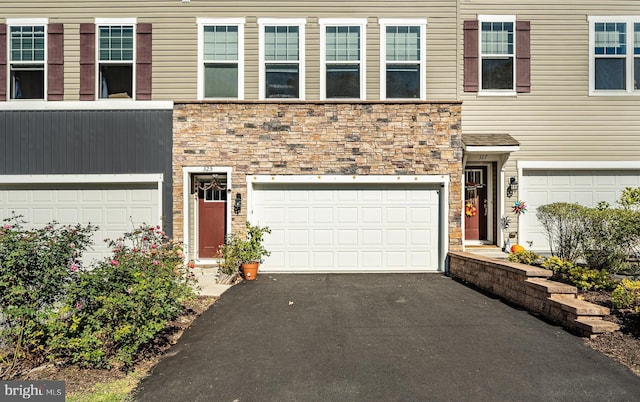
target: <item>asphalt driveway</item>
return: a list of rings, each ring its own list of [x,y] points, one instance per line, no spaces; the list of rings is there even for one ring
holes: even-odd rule
[[[135,394],[138,401],[506,401],[632,401],[640,396],[640,378],[613,360],[585,346],[582,340],[521,310],[512,307],[439,274],[357,274],[273,275],[261,274],[256,281],[239,284],[228,290],[215,305],[197,319],[171,351],[141,383]]]

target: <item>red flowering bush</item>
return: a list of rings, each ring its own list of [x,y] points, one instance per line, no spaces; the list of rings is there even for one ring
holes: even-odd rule
[[[70,286],[65,305],[60,313],[61,319],[57,322],[51,344],[51,354],[58,358],[87,367],[130,367],[138,350],[165,327],[168,321],[177,317],[182,311],[182,302],[194,295],[194,276],[189,267],[184,264],[184,255],[180,246],[168,238],[160,228],[148,226],[139,228],[110,243],[114,254],[96,265],[94,269],[80,273],[79,281]]]
[[[13,216],[4,220],[0,228],[0,346],[10,348],[13,363],[19,358],[27,358],[37,363],[45,359],[49,332],[47,321],[56,316],[57,306],[64,300],[69,285],[78,281],[79,272],[82,267],[81,258],[82,254],[91,244],[91,236],[97,227],[89,225],[60,225],[54,222],[40,228],[27,229],[21,216]],[[13,364],[0,359],[0,378],[10,375]]]

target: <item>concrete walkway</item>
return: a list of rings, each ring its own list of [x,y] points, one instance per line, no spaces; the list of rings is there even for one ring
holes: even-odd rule
[[[358,275],[273,275],[261,274],[256,281],[237,284],[225,292],[216,304],[195,321],[172,350],[141,383],[135,394],[135,400],[144,401],[500,401],[632,401],[640,395],[640,378],[613,360],[585,346],[582,340],[525,312],[513,308],[439,274]]]

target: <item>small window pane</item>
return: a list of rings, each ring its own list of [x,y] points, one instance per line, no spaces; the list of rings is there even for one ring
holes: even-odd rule
[[[266,74],[266,89],[265,93],[267,98],[299,98],[299,68],[298,64],[265,64]]]
[[[100,65],[100,98],[132,98],[133,68],[131,64],[123,65],[113,65]]]
[[[482,54],[495,55],[500,54],[509,55],[513,54],[513,22],[482,22]]]
[[[229,61],[238,60],[238,26],[204,26],[204,59],[208,61]]]
[[[98,53],[101,61],[133,61],[133,26],[99,26],[98,41],[99,49]]]
[[[29,61],[44,61],[44,26],[12,26],[10,29],[10,55],[11,61],[20,61],[24,62]]]
[[[634,58],[634,90],[636,90],[640,89],[640,58]]]
[[[625,90],[625,83],[626,71],[624,58],[595,58],[595,90]]]
[[[12,65],[11,70],[10,85],[11,99],[44,99],[44,65]]]
[[[387,64],[386,79],[386,98],[392,98],[415,99],[420,98],[420,65],[398,64]]]
[[[486,58],[482,60],[482,89],[487,90],[513,90],[513,60],[512,56],[507,58],[498,58],[494,59],[490,58]]]
[[[208,98],[238,98],[238,64],[205,64],[205,92],[204,96]]]
[[[299,41],[298,34],[299,28],[296,26],[265,26],[265,60],[272,61],[299,61]]]
[[[595,31],[594,35],[595,43],[595,54],[600,55],[622,55],[626,54],[626,23],[613,23],[595,23]]]
[[[356,26],[328,26],[326,29],[326,35],[325,39],[326,43],[326,61],[360,61],[360,27]]]
[[[388,26],[386,29],[386,61],[420,61],[420,27],[416,26]]]
[[[357,64],[353,64],[339,65],[335,64],[326,66],[326,98],[360,98],[360,66]]]

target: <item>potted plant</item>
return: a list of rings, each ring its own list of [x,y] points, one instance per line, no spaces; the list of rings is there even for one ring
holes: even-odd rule
[[[230,274],[237,271],[241,267],[245,279],[250,280],[255,280],[257,273],[259,264],[263,262],[264,258],[269,256],[270,252],[263,246],[264,234],[272,233],[269,227],[254,226],[247,222],[246,225],[247,232],[245,237],[235,234],[231,235],[220,249],[220,253],[224,260],[224,265],[226,272]]]

